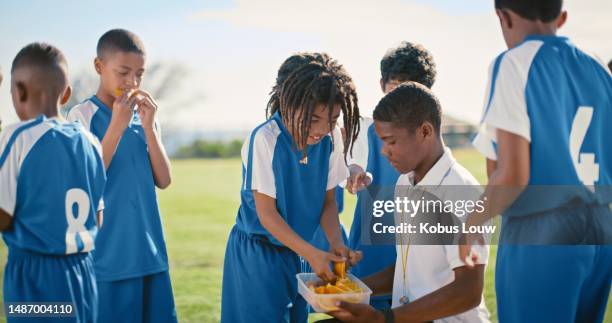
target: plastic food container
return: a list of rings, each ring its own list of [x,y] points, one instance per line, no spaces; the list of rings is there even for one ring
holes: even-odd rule
[[[308,288],[309,284],[315,283],[321,283],[322,281],[315,273],[301,273],[296,275],[298,283],[298,292],[312,307],[316,312],[323,313],[337,310],[336,302],[341,301],[353,303],[360,303],[367,304],[369,303],[372,292],[363,282],[350,273],[346,276],[352,280],[363,290],[358,293],[330,294],[317,294],[312,290]]]

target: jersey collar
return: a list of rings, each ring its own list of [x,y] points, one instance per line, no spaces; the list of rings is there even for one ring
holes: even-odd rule
[[[533,34],[526,37],[525,37],[524,41],[534,40],[538,40],[546,42],[547,41],[567,41],[568,39],[567,37],[563,36],[551,35],[547,35]]]
[[[97,107],[106,111],[111,111],[109,107],[102,102],[96,95],[93,95],[90,99]]]
[[[451,151],[448,147],[445,146],[443,155],[440,158],[417,185],[414,185],[414,171],[405,174],[401,177],[405,177],[401,184],[413,186],[434,186],[441,185],[449,173],[451,169],[454,165],[456,161]]]
[[[277,112],[273,114],[272,119],[274,119],[279,127],[281,131],[281,133],[289,139],[294,149],[297,149],[297,146],[292,135],[290,133],[286,127],[279,113],[280,112]]]

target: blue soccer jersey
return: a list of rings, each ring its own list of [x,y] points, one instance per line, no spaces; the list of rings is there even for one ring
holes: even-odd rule
[[[496,265],[496,289],[499,322],[602,322],[612,279],[612,248],[604,242],[610,237],[610,185],[612,181],[612,150],[610,146],[612,131],[609,125],[612,118],[612,79],[607,69],[595,59],[578,49],[566,37],[550,36],[529,36],[521,43],[498,56],[491,65],[481,127],[473,144],[490,160],[497,160],[497,130],[502,130],[522,137],[530,143],[530,181],[522,194],[504,214]],[[538,216],[528,216],[536,212]]]
[[[365,117],[361,122],[361,131],[355,144],[349,164],[356,164],[372,175],[372,182],[369,187],[357,194],[357,202],[349,236],[349,247],[356,250],[361,250],[364,254],[364,260],[357,264],[352,270],[355,275],[362,277],[372,274],[395,264],[396,257],[395,244],[387,244],[373,245],[369,242],[362,241],[362,228],[366,227],[371,228],[370,224],[363,225],[363,220],[370,221],[374,218],[369,214],[364,214],[364,210],[372,210],[371,205],[365,205],[376,199],[382,200],[386,199],[393,200],[395,185],[400,175],[389,162],[387,158],[382,155],[381,151],[383,143],[375,131],[373,120]],[[393,215],[387,215],[381,218],[392,222],[387,224],[393,224]],[[376,235],[372,232],[364,234],[374,240]]]
[[[261,224],[258,218],[253,195],[253,190],[276,199],[277,210],[291,228],[305,240],[310,240],[319,225],[325,197],[327,191],[334,188],[348,177],[348,171],[344,159],[342,138],[339,127],[334,130],[333,135],[327,135],[316,144],[308,146],[306,159],[300,150],[296,149],[291,135],[285,127],[279,115],[275,115],[255,129],[246,140],[242,150],[243,176],[241,195],[241,204],[237,217],[237,228],[250,235],[259,235],[276,244],[281,244]]]
[[[491,65],[483,115],[480,131],[474,141],[475,147],[490,159],[497,160],[497,149],[496,130],[500,129],[520,136],[530,142],[530,186],[543,185],[587,186],[594,190],[612,184],[612,150],[609,145],[612,138],[612,129],[609,125],[612,118],[612,79],[606,67],[595,59],[577,48],[566,37],[550,36],[529,36],[522,43],[498,56]],[[553,208],[572,199],[567,194],[584,195],[584,191],[567,189],[557,198],[551,194],[536,203],[529,203],[530,207]],[[581,196],[587,199],[608,199],[605,203],[612,202],[603,193],[596,197]]]
[[[10,250],[21,250],[35,254],[56,255],[65,255],[88,252],[94,249],[94,240],[97,234],[97,211],[103,208],[102,197],[106,180],[99,142],[78,123],[61,122],[56,118],[41,117],[9,126],[0,133],[0,182],[2,186],[0,193],[0,208],[13,217],[13,227],[3,233],[3,238]]]
[[[97,243],[98,247],[94,255],[96,275],[99,281],[114,281],[143,276],[168,270],[167,254],[151,165],[144,131],[137,113],[133,118],[123,134],[107,171],[108,181],[104,195],[105,205],[105,224],[98,234]],[[94,96],[71,109],[68,114],[69,120],[78,120],[102,142],[112,116],[112,110]]]

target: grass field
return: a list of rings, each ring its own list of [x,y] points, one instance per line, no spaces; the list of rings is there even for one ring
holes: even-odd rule
[[[230,229],[234,223],[239,201],[240,178],[241,171],[240,160],[185,160],[173,162],[174,181],[172,186],[158,195],[162,211],[169,253],[171,272],[180,322],[218,322],[220,318],[222,267],[226,241]],[[481,183],[485,183],[485,171],[482,157],[470,150],[456,150],[455,157],[476,176]],[[489,266],[486,273],[485,301],[495,320],[496,311],[494,285],[495,246],[493,247]],[[351,218],[355,203],[354,197],[347,193],[345,212],[341,216],[344,224],[348,226],[352,222]],[[6,259],[6,250],[3,244],[0,248],[0,261],[3,269]],[[324,317],[320,315],[313,315],[311,319]],[[606,322],[612,322],[609,316]]]

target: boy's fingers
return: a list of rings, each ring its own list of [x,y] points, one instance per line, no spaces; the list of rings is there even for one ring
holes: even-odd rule
[[[331,261],[338,262],[344,262],[348,259],[343,255],[338,255],[331,253],[329,254],[331,255],[330,257]]]
[[[355,194],[360,191],[363,187],[362,178],[361,174],[358,174],[355,179],[353,183],[353,188],[354,194]]]
[[[138,99],[135,95],[133,95],[129,98],[128,103],[128,107],[133,108],[136,103]]]
[[[459,253],[459,257],[461,261],[467,265],[468,251],[469,250],[467,245],[465,245],[461,244],[463,245],[458,245]]]
[[[151,95],[147,92],[141,89],[136,89],[135,92],[141,94],[147,98],[149,98],[152,102],[153,100],[153,99]]]
[[[330,312],[326,313],[342,321],[347,321],[353,317],[353,315],[349,312],[345,310],[341,309]]]
[[[472,252],[471,255],[471,259],[470,257],[472,264],[472,266],[474,266],[478,263],[479,257],[478,253],[476,252]]]
[[[474,256],[478,257],[472,251],[472,246],[470,245],[459,245],[459,255],[462,262],[464,262],[467,267],[472,268],[475,266],[475,261]]]
[[[363,253],[360,251],[354,251],[350,253],[350,265],[353,266],[363,259]]]
[[[143,98],[139,100],[138,100],[137,104],[142,107],[146,109],[153,110],[155,109],[151,106],[151,105],[147,98]]]
[[[124,104],[127,100],[128,96],[127,95],[127,91],[123,91],[121,95],[120,95],[118,99],[120,103]]]
[[[351,303],[342,301],[340,301],[337,306],[342,309],[349,312],[350,313],[354,314],[359,311],[359,306],[356,304]]]
[[[157,111],[158,107],[154,101],[150,98],[146,98],[146,99],[147,104],[152,108],[150,109]]]
[[[352,190],[353,190],[353,181],[351,176],[350,175],[347,179],[346,188],[351,194],[354,194]]]
[[[331,282],[335,281],[337,277],[333,274],[329,268],[326,268],[324,271],[317,275],[325,281],[330,282]]]

